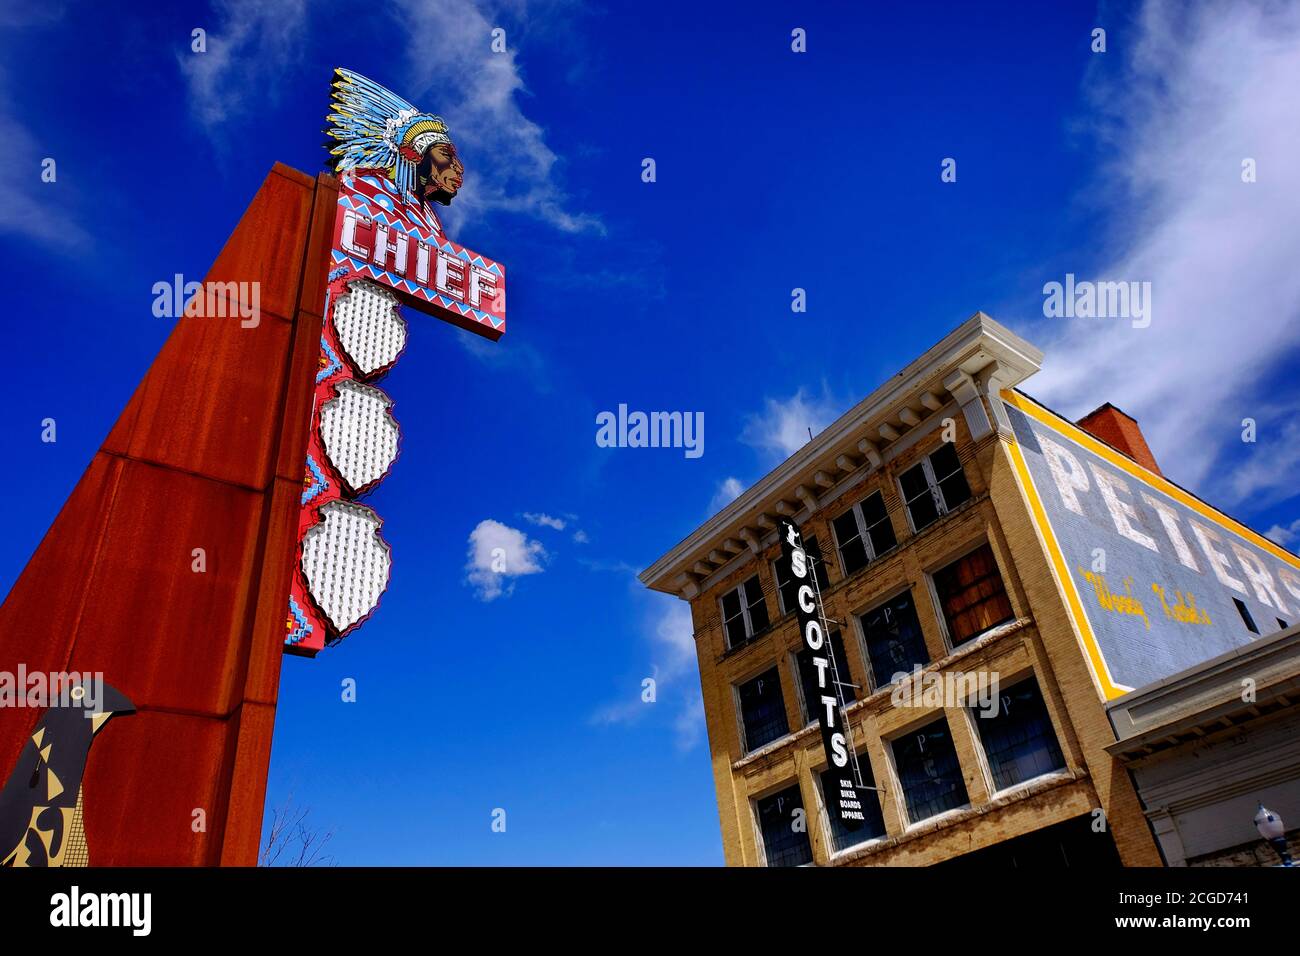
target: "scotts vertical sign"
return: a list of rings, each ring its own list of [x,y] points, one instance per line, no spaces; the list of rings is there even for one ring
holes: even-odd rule
[[[793,522],[782,520],[779,525],[783,560],[790,565],[792,579],[798,584],[796,594],[797,617],[805,654],[800,656],[812,670],[810,683],[818,689],[820,700],[807,702],[817,713],[828,767],[835,775],[836,787],[834,793],[828,791],[825,795],[828,807],[848,829],[857,830],[864,821],[855,756],[849,738],[838,674],[843,662],[835,662],[811,562],[803,546],[800,531]]]
[[[388,475],[398,455],[401,431],[392,413],[395,402],[375,384],[390,370],[406,348],[409,328],[401,310],[404,305],[496,341],[505,331],[505,271],[500,264],[448,240],[433,206],[450,204],[463,184],[465,170],[444,120],[415,106],[361,75],[339,68],[334,75],[327,143],[329,164],[340,179],[311,424],[301,500],[298,563],[288,601],[286,651],[310,656],[361,626],[375,610],[388,583],[392,561],[379,514],[359,501]]]

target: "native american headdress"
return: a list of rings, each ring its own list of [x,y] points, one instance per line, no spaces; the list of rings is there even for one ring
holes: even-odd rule
[[[342,68],[336,68],[332,88],[331,113],[327,116],[330,126],[325,132],[334,142],[326,141],[330,154],[329,165],[337,174],[356,168],[384,168],[404,195],[414,198],[416,194],[417,167],[427,149],[436,144],[451,144],[445,121],[441,117],[420,111],[407,101],[363,76]]]

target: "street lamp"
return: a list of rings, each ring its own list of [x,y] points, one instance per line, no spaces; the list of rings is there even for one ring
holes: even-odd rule
[[[1254,818],[1254,822],[1259,833],[1266,841],[1270,843],[1281,859],[1281,866],[1290,867],[1295,865],[1291,858],[1285,835],[1285,826],[1279,815],[1260,804],[1259,809]]]

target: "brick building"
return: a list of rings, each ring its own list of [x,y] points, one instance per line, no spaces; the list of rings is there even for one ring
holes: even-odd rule
[[[1107,703],[1256,638],[1288,626],[1281,612],[1300,607],[1300,561],[1164,479],[1133,418],[1105,404],[1075,426],[1015,389],[1041,366],[1042,352],[979,312],[859,403],[642,573],[643,584],[690,601],[726,862],[730,865],[1162,864],[1162,856],[1129,771],[1108,748],[1117,743]],[[790,568],[783,568],[774,527],[781,516],[797,521],[816,572],[844,691],[842,705],[866,790],[865,824],[851,831],[827,815],[823,775],[827,769],[795,610]]]

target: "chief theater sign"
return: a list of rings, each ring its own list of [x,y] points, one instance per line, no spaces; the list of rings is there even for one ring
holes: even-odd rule
[[[0,609],[0,659],[34,672],[90,675],[38,709],[0,709],[0,865],[249,864],[256,862],[282,654],[310,656],[358,630],[377,610],[393,563],[381,516],[363,500],[393,469],[401,442],[397,400],[379,387],[413,333],[407,312],[426,314],[495,341],[505,332],[506,274],[501,264],[448,239],[437,214],[463,187],[466,169],[447,123],[357,73],[339,68],[334,74],[328,118],[328,173],[312,176],[276,164],[246,210],[200,289],[222,288],[228,310],[184,309],[162,350]],[[241,322],[251,305],[262,319]],[[237,301],[250,288],[259,301]]]

